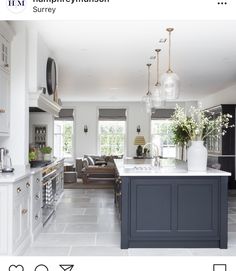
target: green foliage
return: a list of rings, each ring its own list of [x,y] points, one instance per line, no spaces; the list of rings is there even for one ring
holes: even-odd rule
[[[30,162],[31,161],[32,161],[37,159],[37,155],[36,151],[32,151],[34,150],[30,151],[29,152],[29,158],[28,156]]]
[[[48,146],[47,146],[40,148],[41,153],[44,154],[50,154],[52,152],[52,148]]]
[[[72,140],[73,130],[73,126],[69,123],[65,123],[64,125],[63,138],[64,142],[63,147],[63,152],[68,153],[72,153]]]

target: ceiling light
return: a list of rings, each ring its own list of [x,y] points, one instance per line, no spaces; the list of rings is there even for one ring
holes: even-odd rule
[[[155,50],[157,54],[156,60],[157,58],[157,81],[155,85],[154,90],[152,92],[152,97],[153,107],[156,108],[157,108],[163,105],[162,92],[161,85],[159,81],[159,54],[161,50],[162,49],[157,49]]]
[[[146,110],[148,114],[150,114],[152,109],[152,94],[150,90],[150,70],[151,64],[147,64],[148,72],[148,89],[146,95],[142,98],[144,99],[142,99],[146,106]]]
[[[179,97],[179,93],[180,83],[178,75],[171,70],[171,32],[175,29],[171,28],[167,28],[166,30],[168,31],[169,35],[169,66],[167,72],[162,75],[161,80],[162,89],[163,93],[163,97],[167,100],[174,100],[178,98]]]

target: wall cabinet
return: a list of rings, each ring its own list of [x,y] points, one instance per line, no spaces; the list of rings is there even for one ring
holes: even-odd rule
[[[0,69],[0,135],[8,135],[9,131],[9,107],[10,89],[10,75],[4,71]]]
[[[10,66],[10,44],[0,33],[0,55],[1,53],[0,61],[0,67],[7,72],[9,72]]]
[[[0,136],[7,136],[9,133],[9,111],[10,89],[10,43],[0,34]]]

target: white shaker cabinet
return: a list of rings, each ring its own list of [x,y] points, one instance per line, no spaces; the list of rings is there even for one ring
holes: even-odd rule
[[[29,246],[31,242],[30,226],[31,206],[30,207],[31,199],[31,190],[30,175],[27,177],[25,177],[15,183],[11,183],[3,185],[0,185],[0,246],[0,255],[22,255]]]
[[[7,136],[9,133],[9,116],[10,118],[9,109],[10,89],[10,75],[6,72],[5,71],[0,69],[0,135],[5,136],[3,135]]]
[[[0,33],[0,63],[0,67],[7,72],[9,72],[10,68],[10,44]]]

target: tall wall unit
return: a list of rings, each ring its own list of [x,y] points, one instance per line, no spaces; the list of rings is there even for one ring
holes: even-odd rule
[[[214,137],[215,136],[208,137],[206,141],[206,145],[208,150],[208,166],[218,168],[225,171],[231,172],[231,177],[229,177],[229,189],[236,189],[235,174],[235,165],[236,167],[235,160],[235,127],[232,128],[229,128],[224,136]],[[232,115],[232,117],[230,120],[230,125],[235,125],[235,112],[236,104],[223,104],[208,109],[208,111],[213,112],[216,117],[221,113],[226,114],[228,113]]]
[[[4,22],[0,22],[0,136],[8,136],[9,134],[10,122],[10,112],[9,114],[10,108],[9,102],[10,100],[10,43],[12,38],[12,34],[9,26]]]

